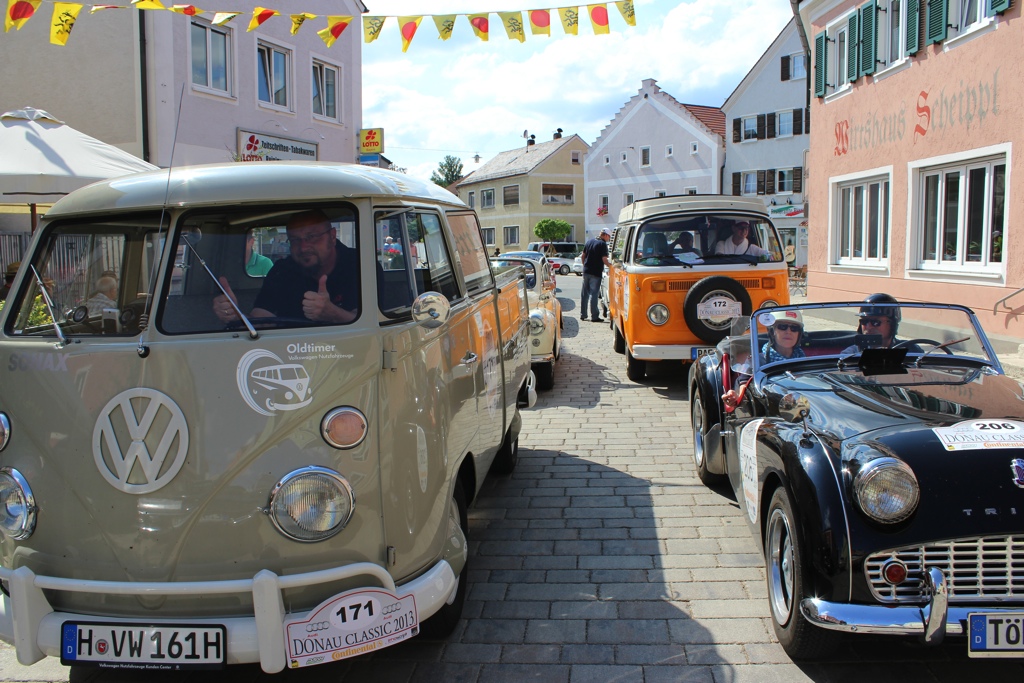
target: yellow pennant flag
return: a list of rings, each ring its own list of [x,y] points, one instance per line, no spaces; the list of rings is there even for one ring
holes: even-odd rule
[[[422,20],[423,16],[399,16],[398,19],[402,40],[402,53],[406,52]]]
[[[451,37],[454,27],[456,15],[444,15],[438,16],[436,15],[432,17],[439,33],[439,38],[444,41],[448,40]]]
[[[126,6],[116,5],[92,5],[90,9],[90,14],[94,13],[98,11],[110,9],[123,9],[127,8]]]
[[[167,9],[173,12],[183,14],[189,16],[197,16],[202,14],[203,10],[198,8],[193,5],[173,5]]]
[[[215,25],[221,26],[226,24],[232,20],[240,14],[239,12],[219,12],[215,13],[211,23]]]
[[[41,3],[41,0],[8,0],[8,5],[5,20],[4,29],[6,34],[13,26],[17,31],[32,17]]]
[[[166,9],[159,0],[132,0],[131,4],[138,9],[143,10],[162,10]]]
[[[596,35],[605,34],[609,34],[609,19],[606,4],[595,4],[587,6],[594,33]]]
[[[499,16],[503,22],[508,38],[517,40],[521,43],[525,41],[525,32],[521,12],[498,12]]]
[[[55,2],[52,18],[50,32],[50,41],[52,44],[65,46],[76,21],[79,13],[82,8],[81,4]]]
[[[246,32],[250,32],[271,18],[280,15],[278,11],[261,7],[256,7],[253,11],[251,19]]]
[[[489,28],[488,13],[476,14],[467,15],[470,24],[476,36],[483,41],[488,41],[489,37]]]
[[[545,9],[541,10],[529,10],[528,14],[530,21],[531,34],[536,35],[550,35],[550,29],[551,15],[549,10]]]
[[[315,19],[319,15],[307,13],[301,13],[299,14],[291,14],[290,16],[292,22],[291,31],[292,36],[297,33],[305,21],[309,19]]]
[[[635,20],[634,3],[630,0],[620,1],[614,3],[628,26],[636,26]]]
[[[364,43],[370,43],[376,40],[379,36],[387,17],[375,16],[364,16],[363,21]]]
[[[559,17],[561,21],[564,31],[568,35],[578,35],[578,24],[579,22],[578,7],[567,7],[563,8],[558,8]]]
[[[353,16],[328,16],[328,27],[317,32],[327,47],[331,47],[353,20]]]

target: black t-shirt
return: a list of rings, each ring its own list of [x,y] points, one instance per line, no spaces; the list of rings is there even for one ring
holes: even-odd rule
[[[266,277],[263,285],[255,300],[254,307],[269,311],[278,317],[304,319],[302,305],[304,293],[319,290],[319,279],[311,276],[289,256],[275,264]],[[336,257],[335,267],[328,276],[326,286],[333,304],[345,310],[358,313],[360,301],[358,260],[356,250],[335,241]]]
[[[583,267],[583,273],[598,276],[603,275],[604,265],[604,258],[609,254],[606,241],[599,237],[595,237],[587,241],[584,248],[585,257]]]

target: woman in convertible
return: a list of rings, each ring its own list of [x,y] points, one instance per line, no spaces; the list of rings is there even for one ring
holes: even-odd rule
[[[769,341],[761,348],[762,357],[765,364],[793,358],[803,358],[805,354],[799,345],[802,339],[804,325],[802,315],[799,311],[781,311],[767,314],[773,317],[773,321],[768,328]]]

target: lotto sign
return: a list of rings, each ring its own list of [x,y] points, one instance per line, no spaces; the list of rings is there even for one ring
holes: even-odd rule
[[[974,420],[965,421],[946,427],[932,428],[946,450],[951,451],[998,448],[1024,448],[1024,423],[1014,420],[1000,419]]]
[[[360,129],[359,134],[359,142],[360,148],[359,150],[361,154],[384,153],[384,137],[383,128],[373,128],[371,129]]]

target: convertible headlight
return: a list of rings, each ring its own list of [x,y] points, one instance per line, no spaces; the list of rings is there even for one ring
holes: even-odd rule
[[[271,493],[267,511],[276,528],[284,535],[297,541],[308,542],[320,541],[332,537],[345,527],[352,515],[355,503],[353,490],[345,478],[337,472],[323,467],[309,466],[289,473],[276,485]]]
[[[664,325],[669,320],[669,309],[663,304],[655,304],[650,306],[647,312],[647,317],[652,324],[658,326]]]
[[[5,536],[14,540],[24,540],[33,534],[35,526],[37,509],[32,491],[24,477],[15,468],[5,467],[0,469],[0,530]]]
[[[543,315],[540,311],[536,311],[530,314],[530,335],[538,335],[542,333],[545,327]]]
[[[856,500],[861,509],[868,517],[877,522],[890,524],[900,522],[908,518],[914,511],[919,503],[920,495],[919,485],[913,472],[907,464],[895,458],[881,457],[870,461],[860,468],[853,481],[853,489]]]

